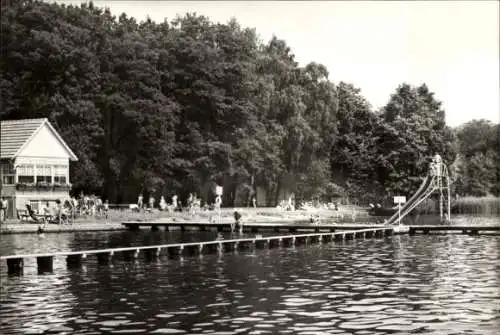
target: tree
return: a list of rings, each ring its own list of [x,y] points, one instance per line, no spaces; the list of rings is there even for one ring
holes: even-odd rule
[[[500,188],[499,178],[500,174],[500,155],[498,150],[500,142],[499,137],[500,125],[493,125],[490,121],[484,120],[473,120],[456,129],[456,136],[458,140],[458,146],[459,158],[456,166],[457,170],[456,175],[456,192],[461,195],[484,196],[490,194],[498,195]]]
[[[380,114],[381,121],[376,132],[378,138],[376,145],[378,150],[377,167],[378,182],[384,186],[387,196],[399,194],[410,194],[416,190],[424,175],[426,175],[430,158],[437,153],[441,155],[445,164],[449,165],[454,162],[456,155],[454,148],[454,136],[452,131],[445,123],[445,112],[441,108],[441,103],[434,98],[434,94],[430,92],[425,84],[418,87],[413,87],[407,84],[402,84],[398,88]]]

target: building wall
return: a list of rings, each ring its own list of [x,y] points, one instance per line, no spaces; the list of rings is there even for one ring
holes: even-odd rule
[[[57,138],[47,125],[44,125],[27,144],[23,149],[17,156],[24,157],[43,157],[54,158],[69,159],[69,154],[66,149]]]
[[[37,175],[41,181],[51,183],[66,184],[70,184],[69,173],[69,164],[70,154],[54,133],[47,125],[43,125],[26,144],[18,154],[15,160],[6,159],[2,159],[2,174],[1,195],[6,197],[9,203],[8,218],[16,218],[17,214],[16,209],[26,209],[27,204],[33,205],[34,209],[38,208],[42,202],[48,202],[52,203],[58,200],[64,201],[70,198],[68,190],[30,188],[28,189],[16,188],[16,184],[20,183],[19,176],[22,175],[25,181],[20,184],[37,184]],[[14,180],[3,178],[12,173],[6,168],[13,167],[15,171],[15,175]],[[6,185],[4,180],[14,183]],[[34,176],[28,178],[25,176]]]
[[[35,211],[39,208],[42,203],[49,202],[52,206],[57,199],[63,202],[70,199],[69,192],[67,191],[43,191],[32,190],[28,191],[16,191],[15,200],[15,209],[26,209],[26,205],[30,204]]]

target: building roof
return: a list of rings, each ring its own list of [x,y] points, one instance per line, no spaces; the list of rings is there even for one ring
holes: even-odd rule
[[[47,118],[39,118],[37,119],[26,119],[1,121],[0,126],[0,158],[16,158],[22,150],[30,141],[41,128],[46,124],[52,132],[65,148],[73,161],[78,160],[76,156],[60,136],[50,123]]]

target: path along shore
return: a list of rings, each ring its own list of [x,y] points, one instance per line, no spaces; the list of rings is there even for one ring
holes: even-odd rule
[[[120,223],[128,221],[165,222],[184,222],[188,223],[197,222],[210,222],[211,220],[217,222],[229,223],[234,222],[233,211],[238,211],[242,214],[241,223],[262,222],[281,224],[300,223],[308,222],[311,216],[318,218],[323,222],[352,222],[358,219],[366,218],[366,211],[360,208],[347,207],[337,211],[322,209],[301,210],[293,211],[285,211],[275,208],[225,208],[221,210],[220,215],[214,211],[201,211],[197,213],[171,213],[158,211],[137,213],[129,210],[110,210],[107,221],[104,217],[98,216],[94,217],[88,216],[80,217],[76,218],[73,222],[65,224],[46,224],[44,232],[49,233],[53,233],[87,231],[114,231],[127,229]],[[0,234],[37,233],[39,224],[35,222],[20,222],[20,220],[6,220],[8,221],[0,225]]]

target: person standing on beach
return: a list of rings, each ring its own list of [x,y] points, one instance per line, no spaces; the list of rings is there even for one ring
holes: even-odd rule
[[[221,206],[222,202],[221,196],[219,195],[218,195],[215,200],[215,209],[220,213]]]
[[[252,196],[252,203],[254,208],[255,208],[257,207],[255,195],[253,198]]]
[[[103,205],[103,209],[105,218],[106,225],[108,223],[109,207],[109,203],[108,199],[106,199]]]
[[[140,211],[143,207],[143,196],[141,192],[138,197],[138,200],[137,205]]]
[[[217,212],[219,219],[219,223],[221,220],[221,208],[222,200],[220,195],[217,195],[216,199],[215,200],[215,211]]]
[[[151,194],[149,197],[149,205],[150,209],[154,209],[155,199]]]
[[[163,195],[161,195],[159,206],[161,211],[165,211],[167,206],[167,204]]]
[[[178,205],[177,200],[178,199],[177,195],[173,195],[172,198],[172,206],[173,210],[171,211],[175,212],[177,208]]]
[[[8,201],[4,198],[6,197],[2,197],[0,204],[0,223],[4,223],[6,219],[7,212],[8,206]]]

